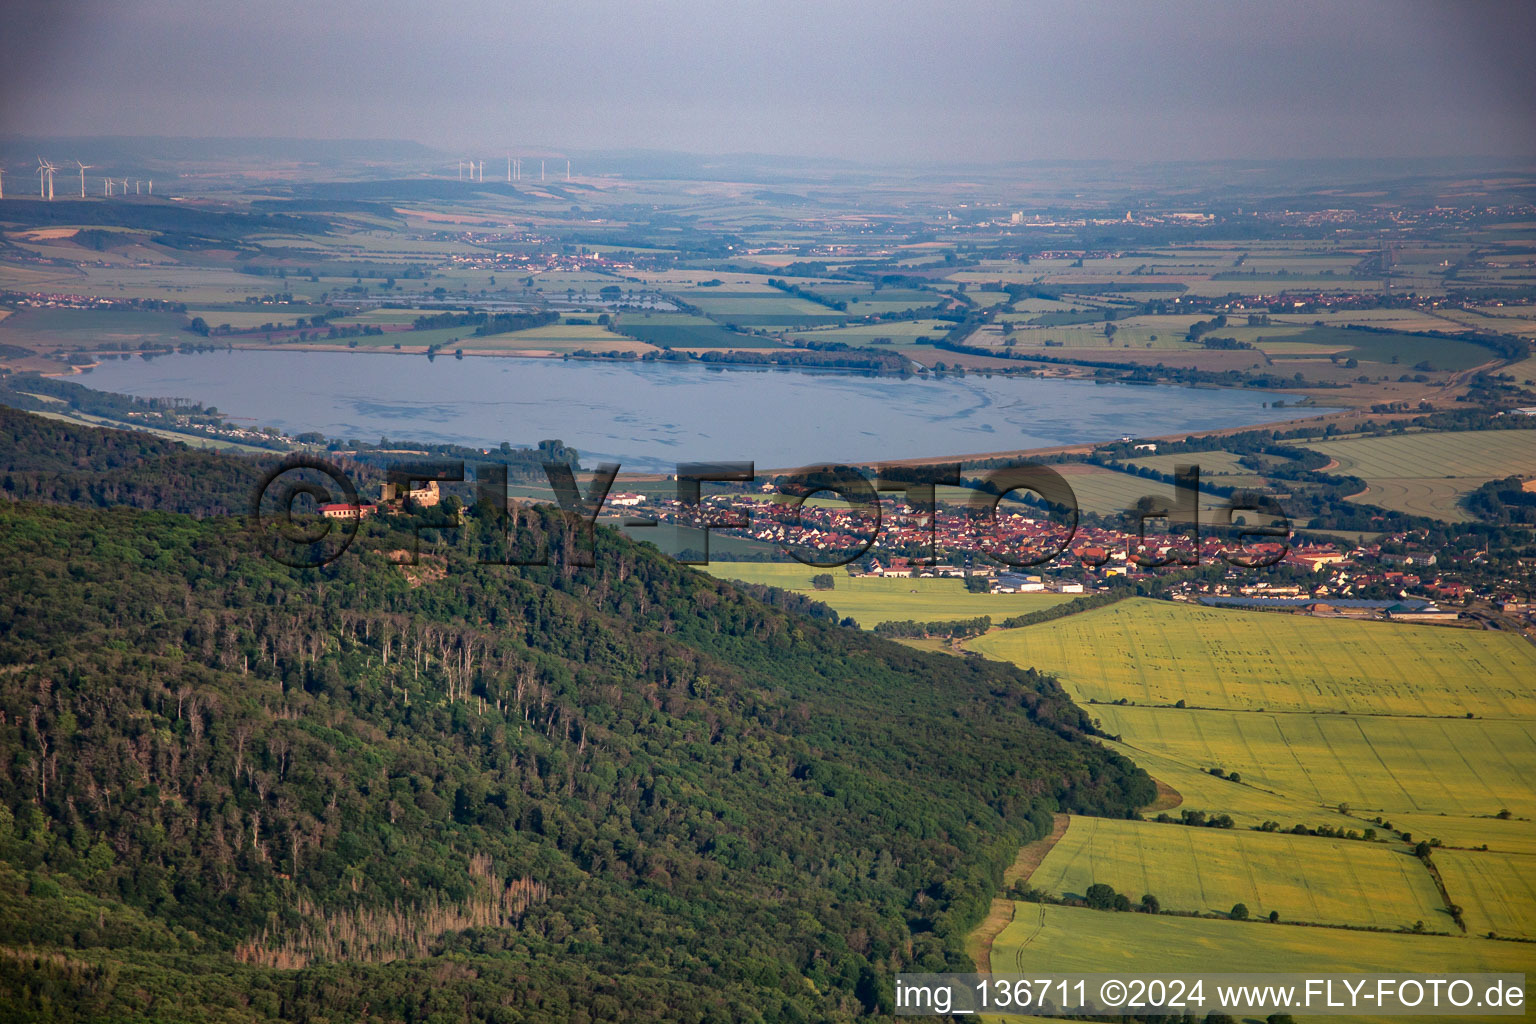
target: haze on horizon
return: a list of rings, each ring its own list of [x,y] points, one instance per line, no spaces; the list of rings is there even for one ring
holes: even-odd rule
[[[17,1],[9,4],[0,38],[0,135],[137,135],[411,139],[435,146],[547,146],[573,150],[666,149],[698,153],[756,152],[877,162],[1105,159],[1155,160],[1302,157],[1536,156],[1536,64],[1528,56],[1536,31],[1536,4],[1487,0],[1438,4],[1417,0],[1305,0],[1265,5],[1191,0],[1148,3],[853,2],[736,5],[688,0],[651,7],[614,2],[551,5],[472,0],[430,6],[393,0],[239,4],[218,0],[151,0],[139,3]]]

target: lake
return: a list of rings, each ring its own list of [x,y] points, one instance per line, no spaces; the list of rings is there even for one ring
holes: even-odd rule
[[[438,357],[348,352],[234,351],[108,361],[77,380],[90,387],[144,397],[178,397],[215,406],[236,422],[275,426],[290,434],[314,430],[339,439],[450,442],[486,448],[507,441],[522,447],[555,437],[578,449],[586,462],[612,460],[631,470],[667,471],[680,461],[749,460],[764,468],[969,454],[1208,430],[1317,415],[1322,409],[1264,408],[1270,394],[1242,390],[1129,385],[982,375],[901,378],[837,372],[507,357]]]

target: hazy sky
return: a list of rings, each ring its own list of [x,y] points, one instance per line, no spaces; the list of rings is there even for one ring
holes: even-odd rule
[[[1121,157],[1135,159],[1313,156],[1531,155],[1536,152],[1536,3],[1396,0],[1172,0],[1105,3],[854,2],[778,3],[439,0],[430,4],[383,0],[112,0],[8,0],[0,33],[0,133],[211,135],[404,138],[447,147],[524,145],[583,150],[641,148],[834,156],[870,160],[945,158],[980,160]]]

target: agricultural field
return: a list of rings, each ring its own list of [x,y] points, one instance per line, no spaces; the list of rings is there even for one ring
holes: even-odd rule
[[[1495,852],[1536,855],[1536,822],[1529,818],[1500,819],[1489,813],[1478,816],[1439,814],[1412,814],[1396,813],[1391,819],[1393,826],[1412,835],[1415,840],[1438,841],[1448,848],[1472,849],[1484,846]]]
[[[654,351],[654,347],[610,331],[605,326],[559,323],[513,332],[465,339],[465,346],[476,351],[503,351],[527,354],[558,354],[585,350],[601,352],[630,351],[639,354]]]
[[[770,585],[797,592],[829,605],[842,616],[852,617],[866,630],[884,621],[941,621],[991,616],[994,620],[1044,609],[1071,599],[1071,595],[1045,594],[974,594],[966,591],[960,579],[852,578],[842,570],[819,570],[796,563],[759,563],[712,561],[705,569],[716,577]],[[836,583],[831,591],[816,591],[811,584],[811,576],[830,572]]]
[[[994,632],[969,644],[987,656],[1055,672],[1078,701],[1112,702],[1126,698],[1134,704],[1171,705],[1181,700],[1196,708],[1422,716],[1464,716],[1536,719],[1536,648],[1513,633],[1320,618],[1274,612],[1208,608],[1147,599],[1133,599],[1027,628]]]
[[[1486,363],[1497,357],[1492,351],[1469,342],[1396,333],[1381,333],[1329,327],[1312,327],[1297,333],[1277,333],[1265,328],[1257,329],[1262,336],[1255,343],[1260,350],[1275,359],[1336,357],[1399,367],[1403,372],[1423,366],[1424,371],[1460,371]]]
[[[621,315],[615,325],[615,330],[651,345],[683,349],[727,349],[766,348],[781,347],[771,339],[729,331],[710,318],[680,313],[643,313],[629,312]]]
[[[1536,733],[1530,720],[1479,720],[1149,708],[1102,705],[1091,708],[1107,733],[1121,736],[1128,747],[1151,749],[1195,768],[1218,768],[1241,773],[1242,785],[1284,793],[1325,806],[1347,803],[1354,814],[1416,812],[1489,815],[1505,808],[1522,817],[1536,816]]]
[[[144,344],[179,344],[203,340],[185,330],[187,318],[181,314],[163,311],[28,308],[17,311],[0,323],[0,344],[78,349],[134,347]]]
[[[1105,745],[1133,761],[1178,796],[1170,812],[1175,815],[1185,808],[1231,815],[1237,828],[1254,828],[1267,821],[1278,821],[1287,829],[1299,823],[1311,829],[1326,826],[1331,829],[1360,831],[1370,826],[1369,815],[1364,818],[1340,813],[1337,805],[1325,805],[1311,797],[1251,785],[1246,777],[1238,783],[1211,775],[1206,766],[1192,764],[1150,746],[1106,740]],[[1090,714],[1097,716],[1099,708],[1088,708]],[[1144,814],[1150,815],[1157,812],[1146,810]],[[1396,824],[1397,814],[1390,819]]]
[[[991,969],[996,972],[1019,974],[1120,971],[1137,974],[1160,972],[1379,972],[1439,974],[1449,971],[1531,973],[1533,950],[1528,944],[1455,936],[1401,934],[1290,926],[1279,924],[1110,912],[1041,904],[1015,903],[1012,920],[992,944]],[[1371,1017],[1332,1018],[1365,1021]]]
[[[1398,833],[1437,844],[1431,856],[1471,935],[1527,936],[1536,917],[1536,690],[1536,653],[1523,639],[1504,633],[1310,617],[1135,599],[1035,626],[991,633],[966,643],[969,649],[1056,674],[1076,700],[1085,701],[1111,746],[1147,770],[1173,797],[1157,806],[1230,814],[1234,831],[1077,818],[1030,878],[1030,884],[1054,894],[1079,897],[1089,883],[1105,882],[1134,899],[1154,892],[1168,909],[1220,913],[1241,900],[1255,913],[1279,912],[1281,920],[1394,929],[1422,920],[1430,931],[1457,929],[1430,877]],[[1264,821],[1361,833],[1373,827],[1383,843],[1252,831]],[[1116,934],[1133,915],[1119,915],[1106,927]],[[1010,933],[1006,930],[993,946],[994,967]],[[1266,946],[1295,942],[1289,931]]]
[[[1410,928],[1420,920],[1431,930],[1446,930],[1451,924],[1431,875],[1402,843],[1368,842],[1073,816],[1067,830],[1029,877],[1029,884],[1052,895],[1081,898],[1091,884],[1105,883],[1136,902],[1142,893],[1156,894],[1164,910],[1225,915],[1236,903],[1243,903],[1256,918],[1278,912],[1281,921],[1337,924],[1386,929]]]
[[[916,339],[942,337],[953,325],[946,321],[924,320],[901,321],[793,331],[789,336],[798,340],[828,342],[840,342],[856,347],[870,346],[878,339],[889,339],[893,348],[906,351],[912,349],[930,354],[936,350],[915,346]],[[907,351],[907,355],[916,355],[911,351]]]
[[[1483,936],[1492,931],[1500,936],[1536,939],[1536,856],[1528,854],[1456,850],[1439,850],[1432,856],[1444,879],[1447,890],[1460,905],[1470,934]]]
[[[1467,519],[1458,504],[1461,497],[1489,480],[1512,476],[1536,476],[1536,432],[1523,430],[1416,433],[1307,442],[1306,446],[1337,460],[1336,472],[1359,477],[1367,482],[1368,489],[1352,499],[1411,514],[1458,522]],[[1426,467],[1440,472],[1427,476]]]
[[[1198,467],[1202,480],[1226,487],[1268,487],[1267,482],[1262,474],[1241,464],[1238,460],[1242,457],[1235,453],[1220,451],[1206,451],[1172,455],[1141,455],[1120,463],[1129,470],[1147,468],[1161,473],[1174,474],[1179,465],[1194,465]],[[1269,465],[1289,461],[1269,456],[1260,456]]]
[[[1083,512],[1112,517],[1119,516],[1135,506],[1144,495],[1173,500],[1174,488],[1170,484],[1086,463],[1065,463],[1050,467],[1063,477],[1072,489]],[[1200,502],[1203,523],[1212,523],[1216,521],[1212,516],[1215,510],[1226,508],[1230,499],[1202,490]]]

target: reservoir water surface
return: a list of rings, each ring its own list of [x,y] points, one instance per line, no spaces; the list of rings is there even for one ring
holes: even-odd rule
[[[178,397],[215,406],[236,422],[278,427],[289,434],[315,430],[337,439],[449,442],[484,447],[507,441],[518,447],[555,437],[577,448],[585,461],[616,460],[626,469],[662,471],[689,460],[751,460],[761,467],[789,467],[829,461],[865,461],[970,454],[1206,430],[1311,416],[1324,409],[1268,406],[1273,394],[1245,390],[1113,384],[994,375],[890,377],[843,372],[523,358],[397,356],[380,353],[235,351],[107,361],[78,380],[89,387],[144,397]]]

